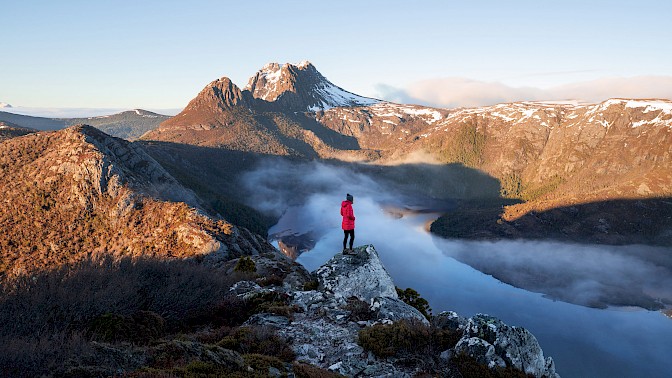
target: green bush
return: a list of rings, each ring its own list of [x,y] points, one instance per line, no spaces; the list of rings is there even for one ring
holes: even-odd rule
[[[411,288],[407,288],[403,290],[395,286],[399,298],[407,304],[415,308],[419,311],[429,320],[431,317],[431,309],[429,305],[428,301],[421,297],[418,292]]]
[[[445,160],[449,163],[461,163],[467,167],[478,168],[483,162],[483,155],[486,139],[485,133],[479,131],[476,120],[471,120],[460,125],[454,139],[450,145],[446,147],[442,153]]]
[[[285,369],[285,362],[280,359],[276,357],[262,354],[251,353],[243,355],[243,358],[246,364],[251,367],[256,371],[261,372],[268,372],[269,368],[273,367],[282,371]]]
[[[545,180],[541,185],[535,186],[526,185],[523,190],[521,194],[521,198],[526,201],[532,201],[540,198],[547,194],[551,193],[557,189],[565,180],[562,176],[555,175]]]
[[[234,272],[248,272],[252,273],[256,272],[256,265],[252,259],[248,256],[244,256],[240,258],[239,258],[234,268]]]
[[[522,179],[517,173],[513,172],[503,176],[500,180],[500,194],[503,198],[507,198],[516,199],[521,198],[523,189]]]
[[[375,355],[382,358],[391,357],[399,357],[406,358],[411,356],[432,357],[437,358],[441,352],[453,347],[462,336],[458,331],[446,330],[424,324],[416,320],[402,320],[388,325],[378,324],[360,330],[358,342],[364,349],[370,351]]]
[[[311,280],[313,281],[309,281],[304,284],[303,289],[304,291],[317,290],[317,289],[319,286],[319,282],[316,280]]]
[[[271,329],[267,327],[251,326],[236,328],[231,334],[225,337],[217,343],[218,346],[240,352],[242,354],[260,354],[277,357],[279,360],[290,362],[295,359],[295,355],[287,341],[279,336]]]

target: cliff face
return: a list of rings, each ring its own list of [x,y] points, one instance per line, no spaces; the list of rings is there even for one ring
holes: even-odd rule
[[[410,377],[423,372],[426,366],[438,365],[434,373],[450,377],[459,375],[454,369],[451,359],[464,354],[490,368],[513,368],[538,377],[557,377],[553,361],[550,357],[545,358],[536,338],[523,328],[509,326],[497,319],[482,314],[469,319],[463,318],[452,312],[441,313],[432,320],[432,324],[417,310],[399,299],[393,282],[382,263],[375,248],[370,245],[355,248],[356,255],[337,254],[312,274],[318,279],[318,289],[309,291],[290,290],[286,292],[290,299],[289,304],[299,309],[291,318],[274,314],[257,314],[250,318],[245,324],[271,327],[288,340],[298,359],[343,375],[368,377],[381,376]],[[411,355],[381,358],[362,347],[362,331],[385,324],[390,325],[400,321],[415,322],[427,332],[431,329],[460,334],[459,341],[452,347],[437,351],[437,356],[425,355],[425,361],[409,364],[402,362]],[[241,289],[238,295],[242,297],[251,297],[268,290],[254,285],[240,285]],[[387,340],[389,348],[395,348],[393,340]]]
[[[184,188],[153,159],[137,146],[105,134],[89,126],[76,126],[61,131],[50,133],[39,133],[12,139],[0,144],[0,200],[3,204],[0,209],[0,229],[4,236],[0,242],[1,258],[0,275],[5,279],[52,269],[62,265],[75,263],[89,257],[104,256],[150,256],[172,258],[185,258],[199,256],[224,256],[272,250],[273,248],[260,238],[219,219],[210,218],[200,209],[198,200],[192,192]]]

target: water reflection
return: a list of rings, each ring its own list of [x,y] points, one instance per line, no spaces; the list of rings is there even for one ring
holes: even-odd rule
[[[605,377],[668,376],[668,359],[672,351],[672,321],[659,312],[626,307],[591,308],[549,298],[542,294],[514,287],[457,260],[472,253],[473,262],[483,258],[492,266],[501,266],[501,271],[519,271],[529,264],[545,267],[543,271],[574,276],[573,269],[595,262],[587,274],[600,273],[595,279],[616,279],[625,274],[630,282],[645,282],[647,295],[654,295],[655,289],[650,277],[637,276],[651,274],[645,264],[635,265],[638,260],[624,258],[640,247],[614,247],[580,246],[551,242],[527,242],[505,241],[494,243],[437,240],[425,231],[425,224],[433,215],[405,213],[400,216],[389,216],[389,211],[372,199],[360,197],[355,210],[358,214],[357,245],[370,243],[375,245],[386,267],[399,287],[413,287],[428,299],[434,311],[453,310],[464,316],[486,313],[496,316],[512,325],[524,326],[535,334],[546,354],[554,358],[559,374],[568,377],[580,376]],[[311,206],[296,206],[288,210],[280,222],[270,233],[282,230],[303,234],[314,232],[315,244],[311,251],[298,256],[297,261],[310,270],[316,269],[340,250],[342,239],[339,214],[323,201],[311,201]],[[655,271],[663,286],[672,278],[667,270]],[[559,264],[564,253],[570,253],[568,260],[577,262]],[[305,223],[305,219],[320,219],[319,223]],[[506,265],[507,257],[526,256],[514,259]],[[647,253],[667,252],[651,249]],[[543,251],[557,251],[553,255]],[[633,272],[626,273],[629,266]]]

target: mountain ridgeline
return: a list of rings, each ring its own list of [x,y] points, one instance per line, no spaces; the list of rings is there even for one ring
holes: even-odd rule
[[[170,117],[141,109],[135,109],[114,114],[94,117],[74,118],[59,118],[37,117],[11,113],[0,111],[0,122],[5,122],[15,125],[13,126],[45,131],[52,130],[57,130],[71,126],[82,124],[90,125],[99,129],[112,136],[134,141],[148,131],[153,129]]]
[[[472,182],[458,174],[452,181],[463,179],[458,191],[449,186],[439,187],[430,182],[419,182],[432,197],[461,200],[459,210],[439,219],[431,230],[446,237],[489,238],[513,237],[552,238],[616,244],[635,243],[672,244],[672,208],[667,198],[672,196],[672,101],[660,99],[613,99],[597,104],[582,104],[570,102],[523,102],[468,109],[443,109],[391,103],[353,94],[331,83],[308,62],[297,64],[268,64],[253,76],[242,90],[225,77],[209,83],[182,112],[143,136],[142,140],[166,142],[172,145],[190,145],[258,155],[270,155],[367,163],[386,169],[401,165],[452,166],[485,174],[497,180],[499,188],[484,191],[480,181]],[[155,142],[149,151],[160,159],[161,152]],[[410,172],[406,180],[426,176],[419,172]],[[612,208],[605,202],[625,200]],[[642,219],[642,209],[655,218]]]
[[[4,141],[0,145],[0,174],[3,178],[0,184],[3,202],[0,212],[0,229],[5,236],[0,242],[0,282],[22,276],[37,274],[93,258],[116,257],[150,257],[166,259],[204,258],[221,259],[273,250],[263,239],[222,219],[207,216],[196,196],[177,181],[139,146],[110,136],[92,127],[79,125],[52,133],[40,132]]]

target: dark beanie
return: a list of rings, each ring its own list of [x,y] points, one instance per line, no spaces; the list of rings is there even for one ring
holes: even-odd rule
[[[346,196],[346,200],[352,202],[353,202],[353,196],[351,194],[347,193]]]

